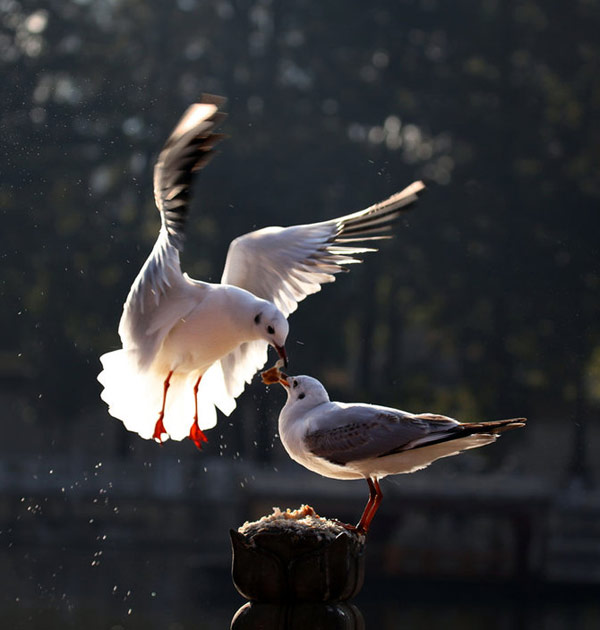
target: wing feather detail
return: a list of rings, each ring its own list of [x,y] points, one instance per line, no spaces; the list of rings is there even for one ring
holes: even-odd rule
[[[185,227],[189,210],[190,187],[195,173],[206,166],[214,155],[214,148],[225,136],[214,131],[226,119],[226,114],[218,110],[227,101],[222,97],[211,95],[203,95],[201,101],[190,106],[186,111],[165,143],[160,153],[154,169],[154,193],[156,205],[160,212],[163,226],[166,230],[169,243],[179,251],[183,249]]]
[[[203,283],[193,282],[184,277],[181,271],[179,253],[183,248],[185,225],[189,209],[190,188],[195,172],[207,164],[214,154],[214,148],[223,136],[213,132],[226,116],[217,110],[226,99],[210,95],[204,95],[202,101],[191,106],[185,112],[168,138],[160,153],[154,169],[154,194],[156,204],[161,216],[161,228],[156,242],[149,256],[132,285],[125,303],[119,326],[119,333],[124,349],[133,351],[139,368],[144,369],[149,366],[165,336],[178,320],[186,316],[197,304],[204,294]]]
[[[347,270],[348,265],[363,262],[358,256],[378,250],[364,244],[391,238],[389,233],[394,222],[417,201],[418,195],[426,188],[422,182],[418,181],[383,201],[358,212],[324,222],[286,227],[271,227],[258,230],[237,238],[230,245],[221,282],[238,286],[275,303],[286,316],[295,311],[299,303],[308,295],[318,292],[323,284],[334,281],[336,274]]]
[[[357,404],[330,403],[327,407],[326,420],[319,421],[318,417],[314,417],[314,429],[305,434],[305,442],[308,449],[315,455],[342,466],[353,461],[382,456],[393,448],[400,450],[426,436],[433,430],[445,432],[459,425],[454,419],[439,416],[433,428],[429,419],[399,410],[377,406]],[[312,421],[309,417],[307,424]]]

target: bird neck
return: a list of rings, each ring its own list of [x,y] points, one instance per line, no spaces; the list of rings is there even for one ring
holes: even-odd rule
[[[264,301],[244,289],[231,285],[221,285],[225,288],[224,296],[227,303],[228,311],[231,315],[236,326],[247,335],[247,341],[250,341],[261,338],[258,332],[259,328],[255,325],[254,318],[261,309]]]

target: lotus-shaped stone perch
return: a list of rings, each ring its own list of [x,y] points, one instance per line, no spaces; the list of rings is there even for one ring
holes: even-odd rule
[[[254,602],[335,602],[344,601],[356,595],[363,586],[365,538],[350,531],[340,523],[321,517],[309,506],[303,505],[299,509],[283,511],[275,507],[273,513],[230,532],[233,550],[232,573],[234,585],[242,596]]]

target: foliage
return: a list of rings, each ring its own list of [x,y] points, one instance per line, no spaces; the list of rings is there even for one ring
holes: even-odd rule
[[[442,3],[435,0],[376,0],[372,3],[240,0],[158,2],[87,0],[37,2],[1,0],[0,63],[5,88],[0,111],[3,162],[0,201],[4,226],[0,240],[3,261],[0,370],[10,391],[21,388],[33,397],[38,418],[54,421],[97,406],[97,355],[117,345],[116,326],[127,290],[156,237],[158,222],[151,191],[151,168],[158,149],[180,113],[203,91],[228,95],[227,141],[198,184],[184,264],[190,275],[218,280],[228,242],[236,235],[263,225],[314,221],[364,207],[422,176],[431,190],[392,241],[352,273],[310,300],[293,317],[290,349],[293,369],[323,378],[340,397],[372,399],[408,408],[493,417],[568,411],[579,394],[588,361],[595,367],[600,346],[598,249],[600,178],[598,1],[546,2],[523,0]]]

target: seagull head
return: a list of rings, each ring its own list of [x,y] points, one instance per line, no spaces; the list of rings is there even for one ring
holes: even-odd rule
[[[312,377],[303,375],[301,376],[288,376],[281,372],[279,383],[283,385],[287,391],[288,399],[285,405],[303,406],[301,407],[311,408],[323,403],[329,402],[329,396],[324,386],[316,379]]]
[[[261,305],[261,310],[254,315],[254,324],[257,329],[257,337],[266,340],[277,352],[285,367],[289,364],[285,348],[285,343],[289,330],[289,325],[285,316],[273,303],[264,301]]]

